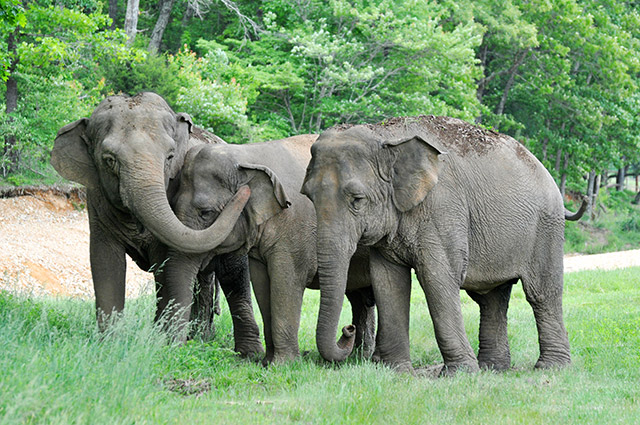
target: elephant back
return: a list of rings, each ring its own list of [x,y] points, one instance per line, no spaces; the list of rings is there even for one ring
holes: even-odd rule
[[[216,135],[202,128],[197,126],[193,126],[191,131],[190,138],[197,143],[216,144],[227,144],[223,139]]]

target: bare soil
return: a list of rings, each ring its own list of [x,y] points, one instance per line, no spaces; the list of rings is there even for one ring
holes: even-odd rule
[[[81,193],[48,189],[15,191],[10,198],[0,198],[0,290],[22,293],[35,296],[52,296],[86,298],[94,298],[89,262],[89,232],[87,215]],[[565,273],[587,269],[608,269],[640,266],[640,250],[591,255],[573,255],[565,257]],[[152,292],[153,286],[152,275],[140,269],[128,258],[126,294],[129,298]],[[0,195],[8,196],[6,192]]]
[[[30,190],[26,195],[0,199],[0,289],[37,296],[43,295],[85,298],[93,298],[93,287],[89,263],[89,232],[87,212],[83,207],[83,198],[58,191],[42,190]],[[153,285],[152,275],[139,269],[128,257],[126,293],[128,297],[136,297],[152,291]]]

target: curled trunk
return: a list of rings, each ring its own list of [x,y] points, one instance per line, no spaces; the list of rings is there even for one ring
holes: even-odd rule
[[[355,340],[355,325],[349,325],[344,328],[339,342],[336,344],[336,335],[346,287],[349,264],[355,248],[351,250],[344,247],[337,246],[338,237],[319,237],[318,246],[318,271],[321,294],[321,298],[316,333],[316,339],[319,352],[325,360],[333,362],[342,362],[351,354]]]
[[[164,181],[156,181],[145,179],[135,182],[129,182],[123,186],[127,188],[126,198],[128,205],[137,218],[160,240],[167,245],[185,253],[190,253],[194,254],[208,252],[220,245],[230,234],[250,195],[250,190],[248,186],[241,187],[235,195],[224,208],[216,220],[209,228],[202,230],[194,230],[184,225],[176,216],[170,206],[165,192]]]

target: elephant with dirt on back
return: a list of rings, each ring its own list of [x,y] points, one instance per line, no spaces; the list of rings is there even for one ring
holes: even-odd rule
[[[382,361],[400,370],[413,371],[409,354],[409,303],[412,267],[425,293],[438,345],[444,360],[443,375],[461,368],[474,372],[480,368],[505,369],[510,367],[510,355],[507,337],[507,311],[512,285],[521,280],[527,300],[533,308],[539,337],[540,355],[535,367],[546,368],[570,364],[570,350],[562,314],[564,219],[579,219],[584,209],[573,215],[564,209],[561,195],[553,179],[541,163],[522,145],[510,137],[482,129],[453,118],[422,116],[413,118],[399,118],[375,125],[339,126],[322,133],[312,148],[312,156],[302,190],[313,201],[318,219],[318,272],[320,280],[321,302],[317,328],[317,344],[322,357],[334,361],[342,361],[349,353],[335,342],[349,259],[359,245],[370,246],[371,277],[378,311],[378,336],[376,350]],[[480,307],[479,353],[476,358],[464,330],[459,294],[463,288]]]
[[[225,253],[244,254],[248,253],[253,286],[263,319],[266,350],[264,364],[291,360],[299,355],[298,334],[304,288],[318,288],[316,258],[316,222],[313,204],[299,192],[310,157],[310,148],[318,135],[300,135],[281,140],[243,145],[202,145],[192,148],[185,158],[179,190],[176,195],[175,210],[178,218],[191,228],[204,229],[216,222],[221,208],[226,205],[235,193],[249,186],[250,198],[238,220],[229,229],[227,239],[221,242],[214,240],[199,242],[183,235],[191,230],[184,226],[168,226],[163,229],[162,239],[177,250],[170,250],[169,266],[175,260],[180,267],[171,267],[172,272],[180,270],[176,276],[169,274],[169,279],[184,282],[178,286],[184,290],[183,299],[191,298],[188,281],[195,273],[202,258]],[[374,346],[375,323],[374,304],[368,273],[368,249],[364,248],[355,253],[350,263],[345,290],[352,307],[354,320],[358,331],[353,339],[346,328],[344,341],[349,343],[349,351],[354,345],[363,347],[363,355],[370,355]]]
[[[124,308],[126,263],[124,255],[129,255],[141,269],[148,270],[153,267],[157,285],[157,321],[165,312],[172,311],[171,322],[178,327],[178,338],[185,338],[185,333],[180,331],[190,318],[192,299],[177,302],[175,294],[182,292],[167,276],[175,264],[167,264],[167,247],[158,232],[176,221],[170,202],[176,191],[185,154],[193,146],[210,143],[225,144],[221,139],[194,126],[188,114],[174,112],[161,97],[153,93],[142,93],[135,96],[111,96],[101,102],[89,118],[83,118],[62,128],[58,133],[51,156],[52,165],[64,178],[86,185],[90,232],[90,260],[95,293],[98,323],[103,330],[110,316]],[[233,320],[235,349],[243,355],[252,355],[264,352],[252,308],[247,258],[241,256],[225,255],[209,259],[198,265],[196,287],[197,296],[193,301],[193,316],[204,326],[205,337],[213,334],[213,276],[214,272],[227,299]],[[228,228],[228,222],[235,222],[246,202],[246,195],[232,201],[221,215],[219,221],[203,235],[207,240],[216,239],[224,240],[227,235],[221,227]]]

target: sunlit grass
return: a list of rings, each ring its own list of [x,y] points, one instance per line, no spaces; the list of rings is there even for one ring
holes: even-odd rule
[[[154,303],[151,296],[128,302],[125,315],[106,336],[96,332],[92,302],[57,299],[33,299],[0,293],[0,424],[43,423],[47,424],[236,423],[307,423],[356,424],[495,423],[505,424],[570,423],[639,423],[640,400],[640,267],[615,271],[578,272],[566,275],[564,304],[566,323],[572,347],[573,365],[558,371],[533,371],[538,354],[537,336],[532,312],[518,284],[514,289],[509,311],[509,335],[514,369],[505,373],[484,372],[444,379],[416,378],[395,373],[371,362],[353,359],[340,367],[325,364],[319,358],[314,339],[319,292],[306,291],[300,338],[301,350],[310,352],[295,363],[265,369],[249,361],[238,359],[232,351],[231,321],[225,306],[217,322],[218,337],[212,342],[193,341],[181,346],[171,345],[152,324]],[[412,292],[411,351],[415,366],[441,362],[425,300],[417,283]],[[478,307],[463,293],[461,297],[466,328],[473,347],[477,350]],[[349,323],[349,310],[345,304],[341,325]]]

